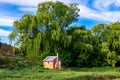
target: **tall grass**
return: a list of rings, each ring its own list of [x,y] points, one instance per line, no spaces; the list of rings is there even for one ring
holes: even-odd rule
[[[37,66],[30,66],[32,67],[28,67],[21,69],[11,69],[13,70],[9,69],[0,69],[0,80],[120,80],[120,69],[118,68],[108,68],[110,67],[106,68],[68,68],[59,70],[55,69],[49,70],[51,69],[46,69],[40,68]]]

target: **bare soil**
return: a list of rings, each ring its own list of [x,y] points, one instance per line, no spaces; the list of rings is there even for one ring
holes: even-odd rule
[[[16,56],[13,54],[13,46],[9,45],[5,43],[0,43],[0,57],[2,57],[7,56],[12,57]]]

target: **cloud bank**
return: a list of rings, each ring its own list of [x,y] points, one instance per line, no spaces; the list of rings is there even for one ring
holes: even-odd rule
[[[12,31],[8,31],[0,29],[0,36],[8,36],[11,32]]]
[[[78,3],[78,7],[80,8],[80,13],[79,11],[80,17],[91,19],[98,21],[108,22],[112,22],[119,21],[120,19],[120,9],[119,11],[109,10],[110,6],[113,5],[115,6],[113,7],[120,7],[120,0],[91,0],[92,2],[92,4],[89,4],[90,0],[33,0],[35,1],[31,0],[0,0],[0,2],[2,2],[16,5],[18,6],[18,10],[22,11],[28,13],[26,12],[31,12],[35,13],[37,11],[37,7],[38,3],[48,1],[60,1],[66,3],[66,4],[71,3]],[[12,23],[14,20],[8,17],[9,18],[5,18],[5,19],[0,17],[0,25],[12,26]],[[92,8],[88,7],[91,6],[92,6]],[[14,13],[13,15],[15,15]],[[5,14],[4,16],[6,16]]]
[[[2,8],[0,10],[0,26],[8,26],[12,27],[13,26],[13,22],[17,19],[19,19],[20,12],[21,13],[35,13],[37,11],[37,7],[38,3],[44,2],[47,1],[60,1],[66,3],[64,4],[74,3],[78,3],[78,6],[80,10],[79,15],[80,13],[80,17],[78,18],[84,18],[93,20],[102,22],[106,22],[108,23],[113,22],[120,21],[120,0],[0,0],[1,5],[2,3],[7,4],[16,5],[17,7],[17,8],[13,10],[15,11],[19,11],[19,13],[15,14],[15,13],[11,11],[7,12],[6,10],[3,10],[1,11]],[[9,35],[10,32],[5,30],[0,29],[0,36],[5,36]],[[11,13],[11,15],[8,15],[8,13]],[[5,12],[3,14],[2,11],[3,11]],[[1,6],[3,7],[5,6]],[[118,10],[115,10],[116,9]]]

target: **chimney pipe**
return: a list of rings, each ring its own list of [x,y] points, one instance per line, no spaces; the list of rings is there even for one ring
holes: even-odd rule
[[[58,56],[58,51],[57,53],[57,58]]]

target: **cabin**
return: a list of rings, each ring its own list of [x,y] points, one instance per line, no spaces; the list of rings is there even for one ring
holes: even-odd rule
[[[58,53],[57,56],[48,56],[44,59],[43,60],[43,66],[44,68],[55,69],[53,68],[61,69],[61,60],[58,56]]]

